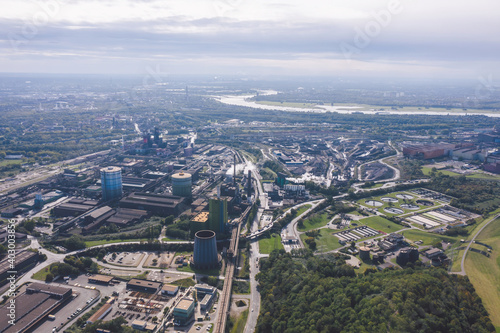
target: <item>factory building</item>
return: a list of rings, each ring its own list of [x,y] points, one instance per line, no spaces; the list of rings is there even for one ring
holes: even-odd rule
[[[155,293],[161,285],[161,283],[147,280],[135,279],[135,278],[130,280],[127,284],[127,289],[144,292],[151,293]]]
[[[15,265],[14,269],[11,268],[11,264],[8,260],[8,257],[0,262],[0,286],[5,285],[10,274],[7,272],[12,271],[17,271],[19,275],[27,268],[34,266],[38,262],[39,256],[39,252],[27,251],[17,252],[15,260]]]
[[[223,233],[226,225],[228,221],[228,202],[227,197],[219,197],[215,198],[211,198],[209,201],[209,229],[215,232]]]
[[[15,325],[10,325],[8,321],[10,310],[8,307],[11,303],[7,303],[0,308],[0,317],[3,318],[0,322],[0,332],[7,333],[27,332],[38,324],[53,311],[59,307],[72,296],[72,289],[39,283],[32,283],[26,288],[26,292],[19,295],[16,299],[16,306],[15,310],[16,314],[16,318]]]
[[[94,274],[88,278],[88,282],[91,283],[107,285],[112,281],[114,277],[112,276],[96,274]]]
[[[164,216],[174,215],[174,216],[178,215],[185,200],[184,198],[178,196],[168,195],[162,195],[150,193],[132,193],[127,197],[120,200],[120,207],[134,209],[145,210],[155,215]]]
[[[172,194],[176,196],[187,197],[191,197],[192,181],[192,175],[189,173],[180,172],[172,175]]]
[[[193,264],[196,268],[201,269],[208,269],[217,268],[219,265],[219,259],[217,251],[216,236],[215,232],[208,230],[199,231],[195,234],[194,247],[193,260]]]
[[[175,323],[182,326],[189,322],[192,317],[194,313],[194,301],[189,299],[182,299],[173,310],[174,320]]]
[[[118,198],[122,196],[123,189],[122,188],[122,173],[121,168],[117,167],[110,167],[105,168],[101,169],[101,177],[102,197],[104,201],[106,201]]]
[[[106,223],[110,224],[112,223],[119,227],[121,227],[132,224],[140,222],[148,216],[148,212],[144,210],[133,209],[123,208],[116,208],[116,214],[107,219]]]
[[[205,230],[209,229],[208,221],[209,219],[209,212],[201,212],[198,214],[190,220],[190,226],[191,234],[195,234],[197,232],[201,230]]]
[[[421,159],[429,159],[436,158],[449,155],[451,150],[455,148],[454,144],[439,143],[441,144],[431,144],[413,145],[411,144],[403,146],[403,155],[406,157],[411,157]]]
[[[69,201],[61,204],[57,206],[53,209],[53,214],[58,217],[78,216],[92,209],[97,205],[97,201],[91,200],[72,199]]]
[[[161,290],[162,295],[175,296],[177,293],[179,289],[179,287],[174,285],[168,284],[164,284]]]

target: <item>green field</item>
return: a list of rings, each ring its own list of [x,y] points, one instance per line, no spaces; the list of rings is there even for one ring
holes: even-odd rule
[[[277,250],[284,249],[283,245],[281,242],[281,236],[274,234],[273,234],[271,238],[261,238],[259,241],[259,249],[260,253],[265,254],[270,254],[273,250]]]
[[[320,231],[320,236],[316,238],[317,250],[320,252],[325,252],[334,250],[339,248],[343,246],[340,243],[338,238],[332,234],[333,232],[331,229],[327,228],[322,228],[324,229],[319,229]],[[307,237],[309,237],[304,234],[301,234],[300,237],[302,239],[303,243]]]
[[[191,287],[189,286],[193,286],[196,284],[194,280],[191,278],[185,278],[183,279],[182,279],[171,282],[171,284],[186,288]]]
[[[491,320],[496,327],[500,327],[500,220],[489,224],[476,239],[481,242],[485,243],[493,247],[490,258],[478,253],[468,251],[465,263],[465,269],[468,277],[475,288],[477,293],[481,298],[490,315]]]
[[[314,229],[320,228],[324,226],[328,223],[330,219],[328,218],[329,214],[325,212],[321,214],[315,214],[306,219],[303,223],[303,227],[301,228],[297,227],[299,231],[308,231]]]
[[[370,189],[379,188],[383,186],[385,184],[383,183],[377,183],[369,187],[361,187],[364,189]]]
[[[48,266],[44,268],[43,268],[37,272],[32,275],[32,278],[37,280],[44,281],[45,281],[46,275],[50,273],[49,266]]]
[[[413,230],[406,230],[401,233],[408,239],[414,242],[421,240],[423,241],[423,245],[432,245],[439,241],[445,241],[449,242],[453,244],[460,240],[460,238],[441,235],[433,233],[422,231],[411,229]]]
[[[183,268],[177,268],[176,270],[178,271],[192,273],[207,275],[212,276],[219,276],[220,272],[220,269],[215,268],[217,269],[205,270],[197,269],[189,265],[185,266],[181,267]]]
[[[111,240],[107,240],[87,241],[85,243],[87,248],[101,245],[114,243],[129,242],[135,242],[146,241],[149,239],[144,238],[142,239],[126,239],[120,240],[122,239]]]
[[[295,216],[299,216],[307,210],[313,206],[311,204],[307,204],[305,205],[304,205],[298,208],[300,209],[297,209],[297,215]]]
[[[5,159],[0,161],[0,167],[6,166],[9,165],[17,164],[21,164],[22,160],[5,160]]]
[[[459,176],[460,174],[451,171],[445,170],[437,170],[437,172],[439,172],[443,174],[444,175],[455,176]],[[422,171],[424,175],[429,175],[431,173],[432,169],[433,168],[427,167],[422,167]]]
[[[470,178],[483,179],[500,180],[500,176],[487,174],[485,173],[476,173],[474,174],[468,175],[465,177]]]
[[[360,223],[363,223],[375,230],[380,231],[387,233],[390,233],[398,231],[404,228],[404,227],[388,220],[380,216],[374,216],[370,217],[359,220]]]
[[[247,320],[249,312],[248,308],[241,313],[241,314],[236,320],[236,321],[230,332],[231,333],[240,333],[244,332],[244,330]]]

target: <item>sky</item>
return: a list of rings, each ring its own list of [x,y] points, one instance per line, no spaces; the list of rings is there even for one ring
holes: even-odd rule
[[[196,74],[254,76],[277,75],[300,76],[358,76],[469,79],[500,76],[500,2],[493,0],[301,0],[113,0],[0,0],[0,72],[33,73],[143,74],[163,76],[171,74]]]

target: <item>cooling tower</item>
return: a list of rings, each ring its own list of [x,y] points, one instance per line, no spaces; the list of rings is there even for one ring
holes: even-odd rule
[[[194,248],[193,263],[195,268],[202,269],[208,269],[217,268],[219,264],[217,249],[216,238],[216,233],[210,230],[202,230],[195,233],[195,237]]]

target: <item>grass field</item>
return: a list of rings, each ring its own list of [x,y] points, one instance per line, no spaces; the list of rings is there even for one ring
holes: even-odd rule
[[[303,226],[302,228],[298,228],[299,231],[308,231],[310,230],[319,228],[324,226],[329,222],[328,213],[325,212],[320,214],[315,214],[312,216],[308,218],[303,222]]]
[[[383,186],[385,184],[383,183],[377,183],[369,187],[361,187],[364,189],[370,189],[379,188]]]
[[[172,242],[187,241],[184,239],[180,239],[165,237],[161,239],[163,240],[161,241],[166,242]]]
[[[244,330],[247,320],[249,312],[248,308],[241,313],[241,314],[236,320],[236,321],[230,332],[231,333],[240,333],[244,332]]]
[[[332,234],[332,230],[331,230],[327,228],[322,228],[324,229],[320,229],[320,236],[316,238],[317,250],[320,252],[325,252],[334,250],[339,248],[343,246],[340,243],[338,238]],[[300,236],[303,242],[308,236],[304,235],[306,234],[301,234]]]
[[[474,174],[468,175],[465,177],[470,178],[483,179],[500,180],[500,176],[487,174],[485,173],[476,173]]]
[[[45,281],[46,276],[49,272],[50,274],[49,266],[48,266],[44,268],[43,268],[37,272],[32,275],[32,278],[37,280],[44,281]]]
[[[6,166],[9,165],[17,164],[21,164],[22,160],[5,160],[5,159],[0,161],[0,167]]]
[[[87,241],[85,243],[87,247],[92,247],[101,245],[114,243],[129,242],[135,242],[146,241],[149,239],[144,238],[142,239],[126,239],[120,240],[122,239],[111,240],[107,240]]]
[[[307,210],[313,206],[311,204],[307,204],[302,206],[297,210],[297,216],[299,216]]]
[[[487,226],[477,238],[481,242],[485,243],[493,247],[490,258],[475,252],[468,252],[465,262],[465,267],[467,275],[474,286],[477,293],[481,298],[490,315],[491,320],[496,327],[500,327],[500,237],[500,221],[496,221]]]
[[[459,176],[460,174],[451,171],[445,170],[437,170],[437,172],[441,172],[444,175],[455,176]],[[427,167],[422,167],[422,171],[424,175],[429,175],[431,173],[432,169],[433,168]]]
[[[452,243],[458,242],[460,238],[441,235],[433,233],[416,230],[407,230],[402,232],[405,237],[406,238],[414,242],[421,240],[423,241],[423,245],[432,245],[439,241],[446,241]]]
[[[185,278],[183,279],[182,279],[171,282],[171,284],[186,288],[191,287],[189,286],[193,286],[196,284],[194,280],[191,278]]]
[[[271,238],[263,238],[259,240],[259,249],[260,253],[265,254],[269,254],[274,250],[284,249],[284,248],[281,242],[281,236],[273,234]]]
[[[493,180],[500,180],[500,176],[487,174],[481,172],[477,172],[477,173],[466,175],[466,178],[480,179]],[[460,174],[452,171],[446,170],[436,170],[444,175],[455,176],[460,176]],[[422,167],[422,171],[424,175],[429,175],[432,169],[431,167],[424,167],[426,166]]]
[[[363,223],[375,230],[380,231],[387,233],[395,232],[400,230],[404,228],[403,226],[399,225],[388,220],[380,216],[374,216],[359,220],[360,223]]]

